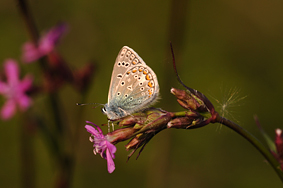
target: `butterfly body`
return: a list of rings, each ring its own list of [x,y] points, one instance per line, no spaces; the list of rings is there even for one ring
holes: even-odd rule
[[[124,46],[120,51],[116,59],[113,70],[109,89],[108,98],[108,103],[103,106],[102,110],[107,116],[109,120],[116,120],[147,108],[152,105],[156,102],[159,92],[159,87],[156,75],[151,68],[146,65],[145,63],[134,50],[126,46]]]

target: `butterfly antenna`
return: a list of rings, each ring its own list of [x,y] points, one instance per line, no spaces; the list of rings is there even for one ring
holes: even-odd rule
[[[100,105],[104,106],[102,105],[104,104],[96,103],[76,103],[77,106],[92,105],[98,105],[96,106],[95,107],[95,108]]]

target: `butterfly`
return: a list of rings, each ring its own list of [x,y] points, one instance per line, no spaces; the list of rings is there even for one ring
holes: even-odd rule
[[[156,74],[153,71],[134,50],[124,45],[120,51],[116,59],[113,70],[109,89],[108,98],[108,102],[102,108],[102,112],[107,115],[108,119],[113,121],[124,117],[145,109],[152,105],[157,101],[159,93],[159,86]]]

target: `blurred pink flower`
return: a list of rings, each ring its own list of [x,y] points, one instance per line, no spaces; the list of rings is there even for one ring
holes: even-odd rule
[[[24,62],[29,63],[35,61],[44,56],[50,53],[55,47],[62,35],[66,32],[67,28],[67,25],[65,24],[58,24],[58,25],[51,29],[43,36],[42,36],[37,45],[31,42],[26,42],[23,46],[23,53],[22,58]]]
[[[283,169],[283,137],[282,130],[280,129],[276,129],[276,134],[275,141],[276,151],[277,151],[276,155],[275,155],[281,166],[282,171]]]
[[[32,78],[28,75],[23,78],[23,80],[19,80],[19,69],[17,64],[15,60],[11,59],[7,59],[4,63],[4,70],[7,78],[6,82],[4,82],[0,80],[0,94],[3,95],[6,99],[6,101],[3,106],[0,113],[1,113],[1,118],[4,119],[8,119],[15,115],[17,103],[20,109],[20,110],[25,111],[31,104],[31,99],[27,96],[25,92],[32,87]]]
[[[93,151],[95,155],[98,153],[102,156],[101,157],[107,160],[108,172],[111,173],[115,170],[115,165],[113,160],[115,157],[114,153],[116,152],[116,147],[111,143],[108,140],[106,136],[104,136],[102,131],[98,126],[91,122],[87,121],[86,122],[86,123],[91,124],[94,126],[95,126],[95,128],[89,125],[85,125],[85,127],[89,133],[91,133],[90,141],[93,142],[93,147],[94,147]]]

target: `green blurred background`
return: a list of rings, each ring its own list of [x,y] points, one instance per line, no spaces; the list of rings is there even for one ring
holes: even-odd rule
[[[179,73],[185,84],[204,93],[220,111],[222,105],[233,95],[232,101],[225,107],[224,116],[238,123],[264,142],[256,126],[253,116],[257,114],[262,125],[267,133],[274,139],[274,129],[283,127],[282,118],[283,68],[283,4],[281,0],[258,1],[254,0],[176,1],[161,0],[151,1],[131,1],[127,0],[115,1],[86,1],[29,0],[31,9],[39,30],[44,31],[61,21],[68,23],[70,29],[58,46],[58,51],[75,70],[91,60],[97,63],[96,73],[85,102],[106,103],[112,68],[116,57],[122,46],[126,45],[134,49],[155,72],[158,78],[161,89],[161,101],[155,106],[170,111],[182,111],[170,91],[170,87],[183,88],[176,80],[173,70],[169,42],[173,43]],[[155,136],[146,147],[137,161],[134,156],[126,163],[128,152],[123,148],[127,142],[119,143],[115,161],[116,169],[113,174],[108,174],[105,160],[92,154],[92,145],[88,139],[89,135],[84,128],[86,119],[100,125],[107,122],[106,116],[103,116],[99,108],[94,109],[90,106],[84,106],[84,116],[80,122],[76,161],[72,187],[121,187],[125,188],[136,187],[190,187],[194,188],[215,187],[220,188],[281,187],[282,184],[276,174],[260,153],[241,137],[227,128],[216,124],[211,124],[203,128],[194,130],[166,130]],[[19,117],[1,123],[0,130],[0,187],[21,187],[20,139],[21,123]],[[0,63],[9,58],[20,60],[22,44],[28,40],[28,34],[18,11],[16,1],[2,0],[0,4]],[[34,151],[35,168],[34,170],[36,187],[53,187],[56,174],[56,166],[41,134],[35,130],[31,144]],[[60,92],[61,102],[65,110],[65,120],[75,127],[74,117],[82,107],[75,106],[81,95],[70,86],[66,86]],[[38,96],[33,107],[45,114],[44,96]],[[22,65],[25,72],[33,71],[37,75],[35,65]]]

